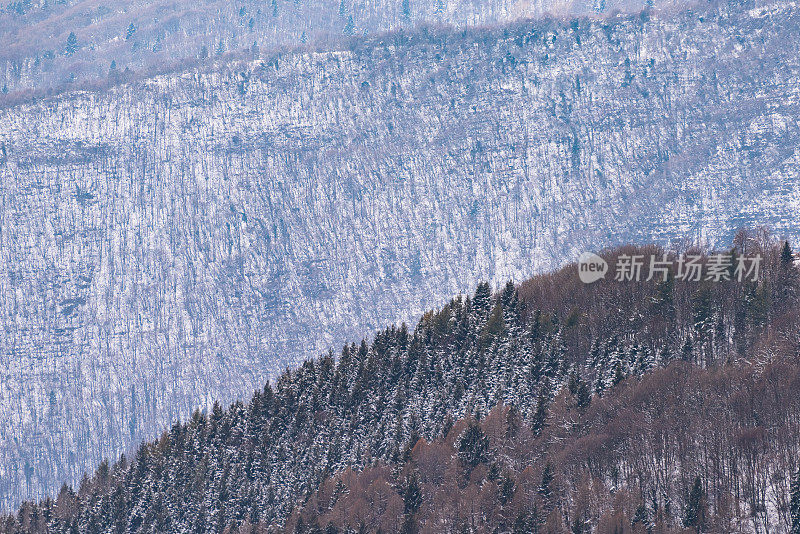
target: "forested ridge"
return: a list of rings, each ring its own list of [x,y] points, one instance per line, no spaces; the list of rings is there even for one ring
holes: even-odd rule
[[[517,285],[510,282],[495,292],[484,282],[471,296],[458,296],[440,309],[424,314],[416,328],[392,326],[367,339],[288,370],[246,401],[194,415],[127,457],[104,463],[76,489],[65,486],[55,498],[23,505],[18,512],[0,520],[0,532],[242,532],[290,530],[297,532],[448,532],[671,532],[686,528],[701,532],[796,532],[800,525],[800,492],[794,479],[800,451],[799,275],[789,244],[741,233],[736,238],[734,253],[765,257],[759,282],[682,282],[672,276],[665,282],[600,282],[587,286],[578,281],[574,265]],[[620,254],[663,254],[655,247],[608,251],[603,256],[612,264]]]
[[[652,11],[606,18],[527,20],[489,28],[428,28],[355,38],[342,48],[300,50],[218,62],[119,85],[107,91],[73,92],[0,109],[0,426],[0,512],[57,493],[62,482],[75,486],[105,458],[113,459],[194,412],[246,398],[291,365],[394,323],[416,321],[421,314],[488,279],[494,287],[556,268],[580,250],[632,243],[673,243],[700,237],[712,246],[729,243],[738,226],[766,225],[796,243],[800,235],[796,221],[800,195],[800,61],[795,40],[800,31],[800,7],[782,1],[754,7],[724,2],[669,14]],[[122,47],[147,38],[142,24]],[[212,55],[220,37],[203,27]],[[217,0],[199,11],[223,5],[230,15],[237,5]],[[64,66],[91,50],[80,48]],[[81,47],[86,33],[75,29]]]

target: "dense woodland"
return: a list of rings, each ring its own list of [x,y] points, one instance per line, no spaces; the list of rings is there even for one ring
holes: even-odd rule
[[[764,223],[796,243],[800,235],[796,222],[800,183],[800,62],[795,39],[800,32],[800,6],[782,1],[757,8],[684,10],[669,16],[646,12],[600,20],[531,20],[494,28],[454,30],[430,28],[355,39],[344,50],[265,54],[262,59],[210,65],[91,93],[75,92],[0,110],[0,441],[0,511],[56,493],[64,481],[74,486],[105,457],[116,458],[194,411],[245,398],[290,365],[396,322],[408,321],[489,279],[493,285],[528,278],[572,260],[583,250],[627,243],[673,243],[692,238],[728,245],[737,227]],[[141,26],[124,47],[147,33]]]
[[[127,457],[104,463],[75,489],[65,486],[53,499],[27,504],[0,521],[1,532],[378,532],[679,532],[797,532],[800,527],[800,398],[800,318],[797,313],[800,278],[789,243],[773,243],[764,234],[738,234],[734,254],[764,256],[759,282],[682,282],[672,276],[665,282],[600,282],[587,286],[578,281],[575,266],[492,291],[484,282],[471,296],[458,296],[441,309],[424,314],[415,329],[393,326],[362,342],[306,362],[255,393],[249,401],[195,414]],[[603,255],[612,264],[620,254],[662,254],[658,248],[622,248]]]
[[[646,4],[638,0],[526,1],[500,0],[208,0],[193,3],[162,0],[7,0],[0,3],[0,106],[63,91],[82,89],[99,89],[137,78],[245,55],[249,57],[282,50],[322,46],[336,48],[367,35],[424,25],[462,27],[490,25],[545,15],[582,15],[614,11],[639,12]],[[660,6],[663,0],[649,0],[649,6]]]

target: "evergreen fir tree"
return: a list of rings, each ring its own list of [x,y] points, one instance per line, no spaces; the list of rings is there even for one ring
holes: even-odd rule
[[[774,302],[775,314],[781,315],[792,311],[797,303],[797,298],[800,293],[800,274],[794,264],[794,254],[787,240],[781,248],[780,257],[780,267],[776,284]]]
[[[681,349],[681,359],[686,362],[692,362],[694,358],[693,357],[693,344],[690,336],[687,336]]]
[[[403,490],[402,495],[404,506],[404,514],[412,515],[417,512],[422,503],[422,494],[418,478],[416,473],[412,473],[411,475],[407,476]]]
[[[551,464],[547,462],[543,470],[541,482],[537,491],[544,501],[545,513],[546,516],[554,506],[553,499],[553,488],[552,486],[555,478]]]
[[[697,533],[703,532],[705,525],[705,499],[701,479],[698,475],[695,479],[689,494],[685,513],[684,524],[685,527],[693,527]]]
[[[788,241],[785,241],[781,249],[780,258],[781,266],[786,267],[793,266],[794,262],[794,254],[790,245]]]
[[[468,426],[462,434],[458,442],[458,456],[462,463],[470,470],[480,464],[488,461],[489,443],[489,439],[479,425],[473,421]]]
[[[621,361],[617,360],[614,368],[614,372],[611,383],[612,387],[616,386],[620,383],[625,380],[626,376],[623,366]]]
[[[502,303],[498,302],[494,307],[486,324],[484,331],[484,336],[489,342],[494,339],[503,335],[506,331],[504,318],[503,317],[503,308]]]
[[[487,313],[490,309],[491,293],[490,285],[486,281],[478,284],[472,303],[474,310],[481,316]]]
[[[541,387],[539,395],[535,411],[534,411],[531,422],[531,427],[534,433],[534,435],[539,436],[542,432],[546,425],[547,412],[549,401],[546,391],[547,388]]]
[[[800,466],[791,483],[790,488],[790,534],[800,534]]]

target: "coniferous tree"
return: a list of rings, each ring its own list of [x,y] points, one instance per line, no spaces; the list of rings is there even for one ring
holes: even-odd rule
[[[796,304],[798,296],[800,292],[800,275],[794,263],[795,257],[790,245],[787,240],[781,247],[778,277],[775,290],[775,313],[779,315],[783,314],[793,309]]]
[[[546,387],[542,387],[539,394],[536,407],[531,420],[531,427],[534,435],[539,436],[542,432],[546,425],[547,413],[549,402],[546,390]]]
[[[489,443],[489,439],[481,428],[476,422],[472,421],[467,427],[459,439],[458,446],[458,457],[466,467],[470,470],[480,464],[488,461]]]
[[[790,534],[800,534],[800,466],[791,483],[790,490]]]
[[[620,383],[625,380],[626,374],[624,370],[623,365],[621,361],[617,360],[614,368],[614,372],[611,383],[612,387],[616,386]]]
[[[490,310],[491,294],[491,289],[488,282],[483,282],[478,284],[472,303],[473,307],[479,316],[486,314]]]
[[[515,484],[513,479],[509,475],[505,475],[500,478],[499,492],[498,497],[501,505],[505,505],[511,502],[514,496],[515,490]]]
[[[681,359],[686,362],[693,362],[693,345],[692,340],[690,336],[686,336],[683,344],[681,350]]]
[[[403,523],[401,527],[400,534],[418,534],[419,530],[416,520],[413,515],[406,515],[404,519]]]
[[[403,490],[402,495],[404,506],[404,514],[412,515],[417,512],[422,503],[423,498],[418,477],[416,473],[412,473],[411,475],[407,476]]]
[[[520,438],[528,450],[548,450],[553,440],[527,440],[531,433],[540,434],[546,422],[557,422],[552,438],[568,447],[574,444],[561,433],[578,437],[599,415],[596,410],[573,410],[572,399],[580,407],[588,397],[588,379],[609,384],[614,370],[637,377],[669,362],[668,356],[651,359],[653,346],[666,355],[680,353],[681,338],[602,326],[585,336],[567,328],[563,335],[551,303],[536,300],[551,311],[526,316],[517,336],[508,331],[484,349],[479,340],[491,316],[488,310],[480,316],[469,299],[455,299],[438,312],[427,314],[412,334],[403,327],[378,332],[371,343],[345,345],[337,362],[330,353],[291,370],[253,395],[248,404],[235,403],[225,410],[217,403],[208,416],[198,411],[186,423],[174,425],[158,442],[143,445],[130,465],[122,460],[112,467],[101,465],[93,479],[83,485],[72,516],[47,520],[47,502],[27,507],[26,518],[34,514],[54,532],[68,532],[74,523],[82,531],[113,532],[171,530],[211,532],[274,518],[279,522],[291,512],[291,505],[329,477],[348,467],[367,468],[375,461],[415,463],[411,450],[418,438],[426,438],[419,447],[424,460],[428,444],[448,434],[455,420],[471,413],[487,414],[486,424],[468,423],[460,436],[446,445],[455,449],[453,474],[486,464],[475,471],[494,483],[494,503],[504,510],[499,531],[535,532],[537,522],[516,508],[520,491],[543,507],[549,524],[569,501],[560,499],[577,484],[570,472],[552,464],[542,475],[543,485],[531,484],[532,471],[543,456],[537,452],[527,475],[518,471],[528,460],[506,460]],[[681,500],[678,496],[642,488],[654,500],[631,516],[637,532],[640,526],[684,519],[692,530],[712,523],[708,512],[717,513],[715,501],[690,484],[678,519],[670,504]],[[419,527],[429,508],[413,506],[414,484],[401,473],[416,476],[415,465],[396,470],[401,481],[394,480],[401,501],[399,523]],[[715,291],[711,295],[715,320],[733,331],[737,308],[745,307],[741,294],[731,298]],[[607,401],[597,403],[601,413],[620,399],[639,399],[637,388],[647,380],[631,380],[628,386],[607,392]],[[693,302],[678,298],[677,331],[694,332]],[[624,479],[612,458],[591,466],[599,476],[624,487]],[[514,293],[508,284],[494,302],[486,291],[491,313],[513,307]],[[567,382],[570,398],[547,415],[549,398]],[[584,529],[580,505],[562,519],[566,529]],[[322,509],[345,506],[349,499],[337,499],[327,492]],[[303,516],[306,532],[317,528],[314,517]],[[360,490],[345,487],[339,478],[335,495]],[[774,261],[768,280],[777,280],[779,262]],[[774,298],[775,285],[764,284],[767,300]],[[499,401],[510,407],[505,414],[494,409]],[[534,340],[530,334],[535,321],[541,328]],[[426,480],[425,491],[436,492],[436,484]],[[555,377],[552,382],[540,371],[547,368]],[[747,347],[759,338],[752,330]],[[528,414],[528,424],[519,418],[518,412]],[[635,457],[637,444],[626,444]],[[735,343],[721,335],[723,346]],[[555,472],[565,477],[554,484]],[[467,476],[456,484],[471,484]],[[645,309],[653,305],[648,293]]]
[[[555,478],[552,466],[548,461],[543,470],[541,482],[536,493],[543,499],[545,511],[545,516],[554,508],[553,495],[554,491],[553,484]]]
[[[486,324],[484,333],[485,338],[488,342],[501,336],[505,333],[506,330],[503,315],[503,305],[499,301],[494,307]]]
[[[786,240],[781,248],[780,258],[781,266],[785,268],[794,265],[794,254],[790,245]]]
[[[701,478],[697,476],[694,481],[688,497],[684,521],[684,526],[694,528],[697,533],[704,531],[706,518],[705,499]]]

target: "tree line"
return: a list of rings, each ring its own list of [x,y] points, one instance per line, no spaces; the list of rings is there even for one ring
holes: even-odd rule
[[[763,273],[759,281],[683,282],[670,275],[666,281],[580,283],[574,265],[517,285],[510,282],[496,291],[482,282],[473,295],[457,297],[438,310],[425,313],[413,331],[404,324],[378,331],[372,339],[345,345],[337,357],[331,352],[287,371],[243,402],[199,412],[139,448],[134,455],[103,463],[76,488],[64,486],[56,497],[25,504],[0,520],[0,532],[235,532],[295,530],[438,531],[456,528],[470,532],[546,529],[541,531],[606,532],[606,525],[622,525],[620,532],[661,531],[682,527],[709,532],[747,523],[759,533],[796,524],[798,449],[800,438],[798,388],[798,272],[790,245],[743,233],[736,237],[734,253],[763,255]],[[602,254],[611,263],[622,253],[665,253],[656,247],[625,247]]]

